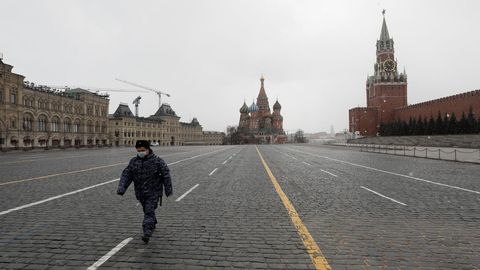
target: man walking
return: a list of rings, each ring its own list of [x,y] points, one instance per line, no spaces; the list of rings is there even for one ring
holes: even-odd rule
[[[119,184],[117,194],[123,195],[133,180],[137,200],[142,204],[144,214],[143,227],[143,235],[142,240],[147,244],[155,228],[157,220],[154,214],[159,202],[161,206],[163,191],[165,187],[165,194],[167,197],[173,194],[171,179],[168,167],[164,160],[154,154],[148,141],[144,140],[138,140],[135,145],[137,152],[137,156],[131,159],[127,167],[123,170]]]

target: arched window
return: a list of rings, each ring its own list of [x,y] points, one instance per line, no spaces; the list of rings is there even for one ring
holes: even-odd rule
[[[74,133],[80,133],[81,131],[81,123],[79,119],[76,119],[74,123],[73,130]]]
[[[38,122],[38,131],[43,132],[47,131],[47,120],[46,116],[42,115],[40,117],[39,115]]]
[[[87,125],[87,132],[89,133],[93,133],[93,124],[91,120],[88,120]]]
[[[3,102],[4,98],[3,99],[4,93],[4,92],[2,88],[0,88],[0,102]]]
[[[15,116],[14,118],[13,116],[10,120],[10,127],[11,129],[15,129],[17,128],[17,124]]]
[[[27,113],[28,114],[24,114],[23,119],[23,130],[26,131],[32,131],[33,127],[33,117],[32,115]]]
[[[98,121],[96,122],[95,123],[95,128],[94,132],[97,133],[101,132],[100,131],[100,126]]]
[[[67,119],[64,119],[64,132],[71,132],[72,126],[71,120],[69,118],[65,118]]]
[[[55,132],[59,132],[60,130],[60,119],[57,117],[53,117],[52,122],[52,131]]]
[[[104,133],[108,132],[107,131],[107,126],[105,122],[102,122],[102,128],[101,132]]]

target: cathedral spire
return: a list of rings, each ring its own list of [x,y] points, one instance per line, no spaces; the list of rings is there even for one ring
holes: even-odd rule
[[[266,93],[264,87],[264,79],[265,81],[263,74],[262,74],[260,79],[261,83],[261,86],[260,91],[258,97],[266,97]]]
[[[264,86],[264,79],[263,73],[260,79],[261,83],[261,87],[257,98],[257,104],[261,113],[267,115],[270,113],[270,109],[268,99]]]

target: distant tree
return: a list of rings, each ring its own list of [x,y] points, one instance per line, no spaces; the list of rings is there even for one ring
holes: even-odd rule
[[[459,134],[466,134],[470,133],[470,129],[469,124],[467,118],[464,111],[463,113],[462,111],[462,115],[460,120],[458,124],[457,130]]]
[[[410,116],[408,123],[408,131],[405,132],[408,132],[404,135],[413,135],[414,133],[414,121],[412,117]]]
[[[385,135],[383,136],[391,136],[392,134],[392,123],[386,123],[388,124],[383,124],[385,125],[384,132]]]
[[[445,131],[444,125],[443,118],[442,120],[441,114],[439,111],[438,114],[437,118],[435,122],[435,126],[433,134],[435,135],[439,135],[444,134],[444,129]]]
[[[442,134],[449,134],[450,128],[449,129],[450,121],[450,115],[449,113],[445,113],[443,121],[443,130]]]
[[[475,118],[472,106],[470,106],[469,111],[467,117],[467,122],[468,128],[467,133],[471,134],[474,133],[478,133],[479,131],[477,128],[477,121]]]
[[[379,136],[386,136],[385,132],[386,126],[382,121],[379,126],[378,132],[379,134]]]
[[[428,122],[427,117],[424,117],[423,120],[424,126],[423,135],[427,134]]]
[[[476,124],[475,125],[475,130],[474,128],[475,134],[476,134],[480,132],[480,116],[477,120]]]
[[[421,116],[419,116],[419,118],[416,124],[415,129],[415,135],[423,135],[425,130],[424,123]]]
[[[434,133],[435,129],[435,119],[434,121],[433,115],[431,115],[426,128],[426,133],[424,134],[428,135],[432,135]]]
[[[449,119],[448,130],[448,134],[457,134],[458,132],[458,124],[455,113],[453,111]]]
[[[417,122],[416,118],[413,118],[412,122],[410,126],[410,135],[417,135]]]
[[[408,123],[406,121],[402,121],[401,124],[401,135],[409,135],[409,128],[410,130]]]
[[[303,130],[298,130],[295,134],[294,138],[294,142],[297,143],[306,143],[307,141],[306,136],[305,138]]]
[[[238,144],[242,143],[242,140],[240,132],[238,131],[238,127],[234,126],[228,126],[227,128],[227,132],[225,140],[226,143],[234,145],[234,144]]]

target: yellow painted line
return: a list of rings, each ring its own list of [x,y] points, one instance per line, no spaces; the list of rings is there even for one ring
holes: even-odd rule
[[[307,228],[303,223],[296,210],[282,189],[280,185],[275,177],[272,173],[268,165],[264,159],[257,146],[256,149],[266,171],[277,193],[281,199],[301,239],[316,269],[321,270],[330,270],[331,268],[317,243],[315,241],[309,232]]]
[[[3,183],[0,183],[0,186],[25,182],[45,179],[53,177],[66,175],[79,173],[89,171],[106,168],[122,165],[125,165],[129,163],[127,162],[122,162],[124,163],[119,163],[102,166],[94,167],[89,168],[80,170],[66,172],[36,177],[18,180],[11,181]],[[181,162],[203,156],[221,151],[224,151],[225,149],[215,151],[206,153],[185,159],[170,163],[167,165],[173,165],[178,163]],[[185,153],[190,153],[188,152],[181,152],[179,153],[174,153],[169,155],[165,155],[161,157],[173,156],[171,155],[173,155]]]
[[[115,163],[117,164],[112,164],[103,166],[93,167],[81,170],[72,171],[54,174],[36,177],[18,180],[2,183],[0,183],[0,186],[19,183],[23,182],[27,182],[29,181],[45,179],[53,177],[66,175],[79,173],[89,171],[106,168],[116,166],[128,164],[129,163]]]

